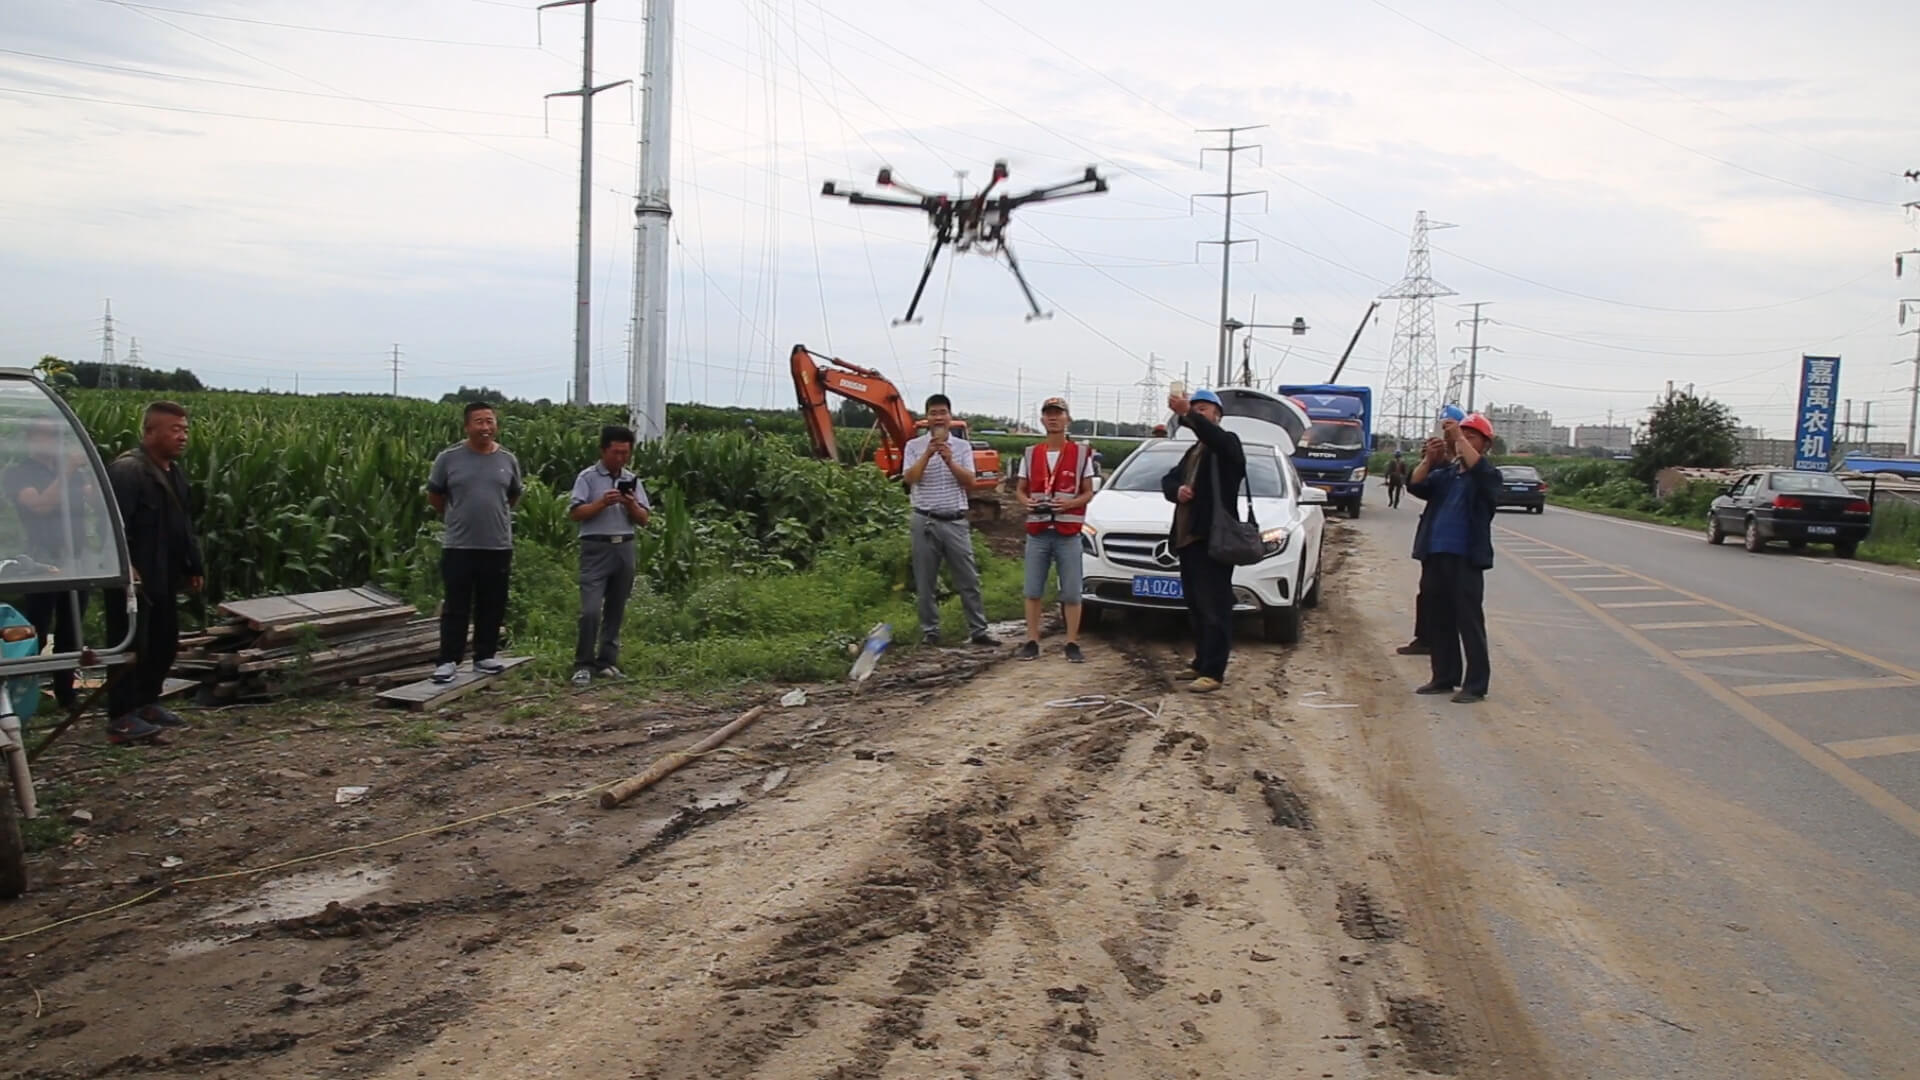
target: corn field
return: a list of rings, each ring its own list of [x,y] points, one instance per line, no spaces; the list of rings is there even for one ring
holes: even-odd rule
[[[182,395],[192,415],[191,443],[185,462],[195,519],[208,557],[210,600],[374,582],[405,590],[435,579],[439,525],[424,501],[423,484],[434,454],[461,439],[460,406],[379,398],[315,398],[236,393]],[[751,438],[719,416],[699,416],[705,430],[637,448],[633,465],[660,512],[638,549],[643,572],[659,594],[681,594],[715,573],[747,575],[807,568],[825,548],[898,531],[906,513],[903,494],[876,471],[811,460],[791,435]],[[597,460],[599,426],[618,419],[618,410],[512,404],[501,407],[500,443],[517,454],[528,480],[515,520],[516,544],[570,549],[576,528],[566,517],[566,498],[577,473]],[[145,393],[79,390],[70,401],[107,459],[136,444]]]

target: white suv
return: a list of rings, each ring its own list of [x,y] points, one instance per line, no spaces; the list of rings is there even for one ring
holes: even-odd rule
[[[1106,609],[1185,611],[1177,556],[1168,542],[1174,508],[1160,489],[1162,476],[1179,463],[1194,443],[1189,437],[1144,441],[1114,472],[1088,506],[1083,538],[1084,564],[1083,604],[1094,619]],[[1234,569],[1235,613],[1261,614],[1267,640],[1293,644],[1300,637],[1302,610],[1318,604],[1326,492],[1303,487],[1285,448],[1246,440],[1242,434],[1256,519],[1267,541],[1267,557],[1258,563]],[[1246,492],[1237,493],[1240,515],[1246,512]]]

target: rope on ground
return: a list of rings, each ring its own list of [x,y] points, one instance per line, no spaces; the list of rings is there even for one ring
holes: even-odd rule
[[[1048,701],[1043,704],[1048,709],[1072,709],[1076,710],[1093,709],[1103,710],[1114,707],[1122,707],[1131,708],[1140,712],[1152,720],[1158,720],[1159,711],[1129,700],[1105,695],[1083,695],[1078,697]]]

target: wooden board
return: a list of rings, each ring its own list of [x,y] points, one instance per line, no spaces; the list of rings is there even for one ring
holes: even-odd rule
[[[273,625],[264,630],[255,640],[254,645],[265,648],[299,640],[308,629],[323,638],[332,632],[379,628],[409,619],[418,614],[417,609],[410,604],[396,607],[379,609],[329,617],[324,617]]]
[[[263,597],[220,604],[221,613],[244,619],[255,631],[317,619],[379,610],[404,605],[403,599],[372,587],[362,587],[283,596]]]
[[[382,692],[376,696],[384,702],[405,707],[413,711],[423,711],[447,703],[490,684],[515,668],[530,661],[531,656],[498,657],[506,666],[506,671],[493,675],[474,672],[470,666],[463,666],[452,682],[435,684],[430,678]]]

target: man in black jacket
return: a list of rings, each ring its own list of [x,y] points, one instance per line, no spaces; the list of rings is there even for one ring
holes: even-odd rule
[[[109,741],[120,744],[154,738],[162,727],[184,726],[182,718],[157,704],[178,650],[177,593],[199,590],[204,586],[204,564],[187,505],[189,493],[184,471],[177,463],[187,449],[189,424],[186,408],[163,400],[146,407],[141,445],[120,455],[108,467],[110,481],[124,524],[139,597],[134,639],[135,662],[115,674],[109,691]],[[127,595],[122,591],[107,591],[105,615],[108,641],[119,643],[128,631]]]
[[[1221,688],[1230,655],[1234,601],[1232,564],[1214,560],[1208,553],[1207,538],[1217,507],[1238,521],[1236,502],[1246,478],[1246,459],[1239,437],[1219,425],[1223,413],[1220,400],[1211,390],[1199,390],[1190,399],[1178,394],[1168,396],[1168,405],[1197,437],[1196,445],[1162,479],[1163,495],[1177,505],[1168,543],[1179,556],[1183,594],[1188,607],[1195,641],[1195,658],[1180,678],[1190,680],[1191,693],[1211,693]]]
[[[1439,591],[1435,568],[1428,558],[1428,540],[1436,504],[1432,502],[1425,502],[1417,522],[1411,557],[1421,564],[1421,574],[1417,593],[1413,637],[1408,643],[1397,648],[1396,652],[1402,655],[1431,655],[1433,636],[1431,610]],[[1428,450],[1437,449],[1441,455],[1440,464],[1449,464],[1453,458],[1452,451],[1446,448],[1445,439],[1429,439]]]
[[[1443,438],[1431,441],[1406,490],[1427,502],[1432,512],[1424,563],[1432,568],[1435,595],[1427,612],[1432,633],[1431,680],[1415,691],[1422,694],[1453,693],[1452,702],[1475,703],[1483,700],[1489,689],[1490,663],[1483,607],[1485,570],[1493,565],[1492,523],[1501,483],[1499,473],[1485,456],[1494,436],[1491,423],[1478,412],[1461,421],[1443,420]],[[1449,449],[1456,460],[1444,465]]]

